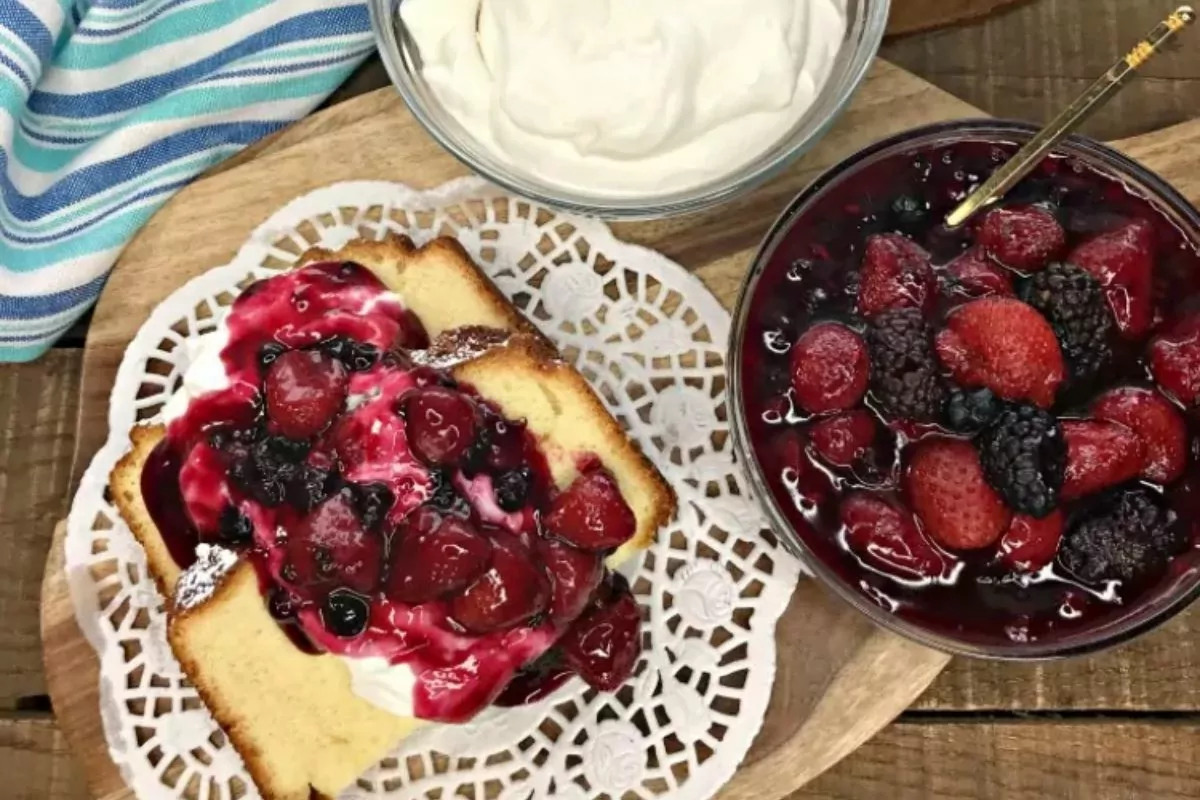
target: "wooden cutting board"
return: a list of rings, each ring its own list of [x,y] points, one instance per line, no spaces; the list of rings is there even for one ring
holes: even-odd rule
[[[75,472],[79,474],[106,437],[108,395],[124,349],[152,308],[184,281],[229,259],[257,224],[292,198],[337,180],[386,179],[428,188],[465,172],[424,133],[389,88],[350,101],[307,119],[248,151],[183,190],[154,217],[123,254],[99,302],[86,346]],[[803,581],[778,628],[778,674],[764,728],[740,771],[719,796],[725,800],[775,800],[785,797],[848,754],[910,704],[940,672],[948,657],[880,631],[811,581]],[[816,173],[874,140],[923,123],[979,114],[977,110],[892,65],[878,61],[852,105],[832,133],[786,175],[746,197],[717,210],[669,220],[613,226],[621,237],[659,250],[697,274],[726,306],[731,305],[755,247],[777,213]],[[131,797],[108,758],[97,707],[97,660],[76,626],[62,568],[62,525],[47,563],[43,592],[42,631],[47,680],[58,719],[98,798]],[[1200,170],[1193,154],[1200,152],[1200,122],[1128,142],[1127,150],[1161,172],[1192,198],[1200,197]]]
[[[909,33],[946,26],[982,17],[1026,0],[892,0],[887,32],[889,36]]]

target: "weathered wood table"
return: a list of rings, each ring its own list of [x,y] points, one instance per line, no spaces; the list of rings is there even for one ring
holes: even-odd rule
[[[1107,655],[1057,664],[1022,666],[955,661],[914,707],[871,742],[795,797],[928,798],[946,797],[1159,798],[1200,796],[1200,692],[1194,679],[1200,671],[1200,609],[1194,608],[1152,635]],[[45,693],[38,625],[39,588],[52,528],[69,503],[84,324],[37,364],[0,366],[0,798],[85,798],[88,792],[57,727]],[[994,115],[1043,120],[1103,69],[1116,51],[1168,10],[1169,0],[1032,0],[981,21],[891,40],[883,56]],[[1147,77],[1121,95],[1086,131],[1100,139],[1117,139],[1151,131],[1200,115],[1200,40],[1152,64]],[[378,64],[367,64],[330,103],[385,84]],[[1004,0],[978,0],[959,4],[983,13],[1005,4]],[[911,0],[909,5],[940,9],[945,3]]]

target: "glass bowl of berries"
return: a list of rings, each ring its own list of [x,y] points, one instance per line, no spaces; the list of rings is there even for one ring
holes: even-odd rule
[[[1067,141],[998,204],[959,229],[945,228],[944,217],[1037,131],[1022,123],[980,120],[921,128],[876,144],[834,167],[794,200],[769,232],[742,288],[735,312],[729,375],[735,443],[765,510],[790,547],[836,592],[886,629],[952,653],[991,658],[1048,658],[1093,651],[1146,631],[1180,610],[1200,593],[1200,264],[1200,212],[1163,180],[1109,147],[1077,136]]]

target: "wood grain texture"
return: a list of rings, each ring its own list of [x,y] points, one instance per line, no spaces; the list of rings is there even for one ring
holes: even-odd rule
[[[974,24],[887,42],[880,55],[995,116],[1045,121],[1060,110],[1178,3],[1162,0],[1033,0]],[[1104,141],[1153,131],[1194,118],[1200,105],[1200,60],[1197,56],[1197,33],[1189,32],[1175,51],[1159,56],[1147,65],[1141,77],[1122,90],[1107,107],[1086,125],[1083,131]],[[929,5],[942,6],[941,0],[925,0]]]
[[[888,23],[887,35],[901,35],[955,24],[985,16],[1026,0],[893,0]]]
[[[78,404],[82,350],[54,351],[37,363],[5,366],[0,371],[0,621],[0,711],[14,709],[21,698],[44,693],[39,626],[40,577],[55,522],[65,514],[70,470],[67,458],[72,451]]]
[[[52,718],[45,715],[37,718],[18,718],[0,715],[0,796],[12,800],[84,800],[90,796],[81,772],[69,751],[65,739]]]
[[[1062,722],[1038,720],[1026,722],[897,722],[828,773],[795,794],[788,800],[949,800],[954,797],[981,800],[1161,800],[1197,797],[1200,780],[1200,732],[1193,723],[1104,721]]]

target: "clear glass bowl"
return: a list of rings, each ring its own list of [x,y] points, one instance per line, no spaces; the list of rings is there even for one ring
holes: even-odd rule
[[[578,214],[623,219],[654,218],[690,212],[727,201],[759,185],[779,173],[808,150],[829,130],[864,78],[878,50],[886,28],[890,0],[846,0],[849,21],[846,38],[826,84],[809,112],[772,148],[734,172],[689,190],[656,196],[616,197],[606,194],[590,195],[555,185],[492,155],[442,106],[421,77],[419,52],[401,24],[398,11],[401,0],[371,0],[370,8],[379,51],[389,75],[415,117],[441,146],[479,175],[516,194]]]
[[[783,261],[800,243],[788,233],[811,229],[801,221],[826,219],[805,215],[823,197],[863,196],[862,187],[847,183],[869,167],[890,157],[969,139],[1024,144],[1037,130],[1026,123],[983,120],[952,122],[909,131],[866,148],[826,172],[793,200],[768,232],[745,277],[733,317],[728,376],[734,442],[738,458],[745,464],[761,506],[789,549],[803,559],[819,580],[881,627],[931,647],[959,655],[1004,660],[1050,659],[1091,652],[1122,643],[1163,623],[1200,596],[1200,552],[1193,533],[1193,547],[1176,558],[1167,574],[1130,604],[1081,627],[1046,635],[1035,641],[985,641],[960,618],[956,631],[944,623],[936,625],[894,614],[868,598],[858,586],[867,573],[858,564],[849,569],[826,534],[790,522],[785,493],[776,490],[764,469],[758,448],[752,444],[744,377],[747,329],[752,326],[751,309],[757,306],[757,288],[777,249]],[[1055,151],[1123,183],[1129,193],[1147,200],[1178,233],[1191,252],[1200,250],[1200,211],[1159,176],[1106,145],[1081,137],[1072,137]]]

